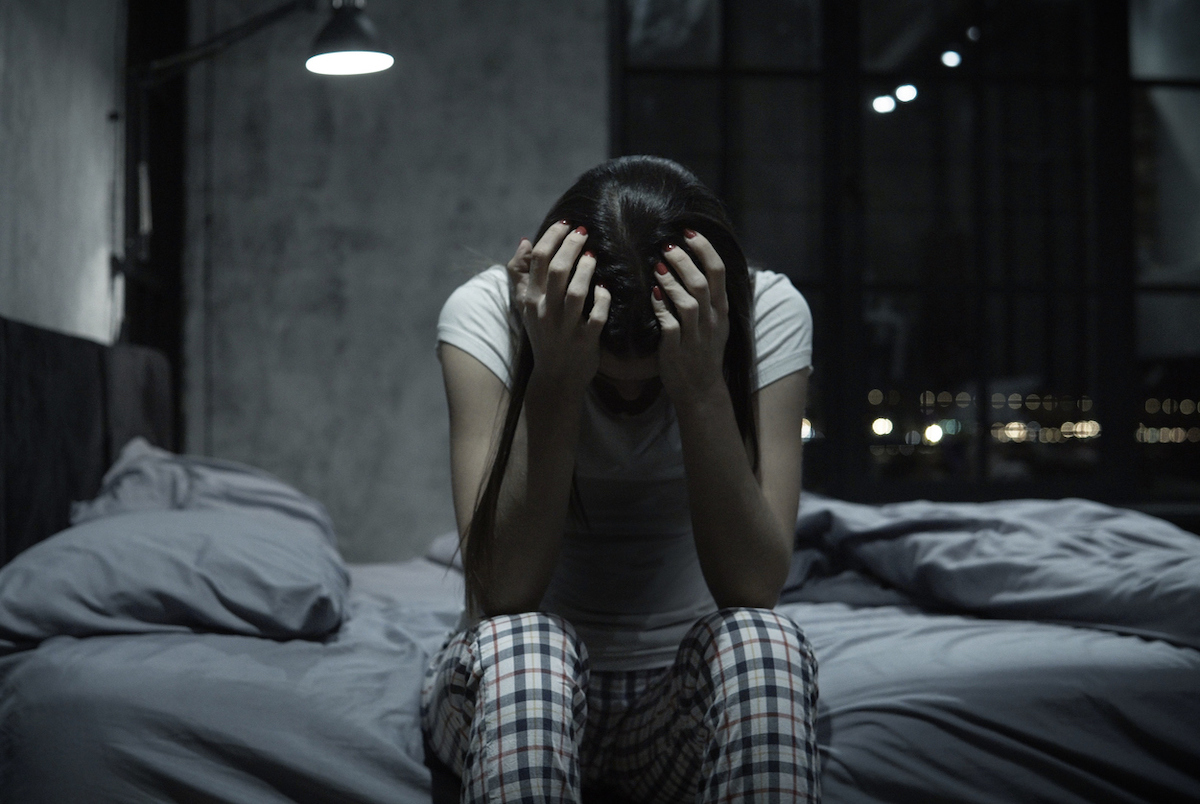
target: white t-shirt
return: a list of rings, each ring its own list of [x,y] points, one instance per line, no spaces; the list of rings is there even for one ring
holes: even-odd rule
[[[717,608],[702,575],[693,539],[679,431],[673,407],[664,392],[646,410],[634,415],[609,413],[590,388],[585,397],[576,465],[576,478],[588,526],[586,531],[568,523],[558,564],[540,609],[558,614],[572,623],[588,650],[592,668],[601,671],[642,669],[669,666],[684,634],[697,619]],[[474,356],[508,386],[511,381],[511,340],[509,326],[509,282],[504,267],[495,265],[459,287],[444,304],[438,323],[438,339]],[[764,270],[753,271],[756,367],[755,390],[811,365],[812,320],[808,304],[785,276]]]

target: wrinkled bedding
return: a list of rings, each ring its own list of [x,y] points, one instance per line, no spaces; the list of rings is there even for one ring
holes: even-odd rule
[[[205,466],[147,453],[123,465],[79,524],[0,571],[0,733],[0,792],[5,801],[426,802],[430,795],[419,730],[419,690],[426,661],[458,619],[463,591],[451,535],[436,542],[428,560],[348,567],[349,589],[337,581],[348,569],[328,550],[318,508],[268,475],[241,478],[230,466]],[[821,775],[826,802],[1133,802],[1200,801],[1200,658],[1194,621],[1200,539],[1156,520],[1083,501],[861,506],[809,495],[799,513],[796,556],[781,608],[804,628],[819,658]],[[96,573],[69,562],[51,593],[39,595],[36,577],[54,578],[55,550],[85,551]],[[272,578],[293,579],[296,594],[254,596]],[[179,566],[198,550],[215,573],[180,574]],[[245,532],[271,540],[279,549],[246,549]],[[196,494],[219,481],[239,487],[231,496]],[[267,517],[255,510],[254,496],[269,501]]]
[[[892,591],[895,603],[907,599],[926,609],[967,613],[985,617],[1065,623],[1153,638],[1200,650],[1200,543],[1200,537],[1154,517],[1085,500],[1014,500],[984,503],[938,503],[919,501],[879,506],[861,505],[810,495],[801,507],[797,528],[799,553],[784,598],[803,598],[800,588],[839,570],[862,573]]]
[[[398,566],[354,568],[344,623],[328,638],[279,641],[224,633],[169,633],[49,638],[36,649],[0,658],[0,801],[32,803],[201,801],[261,803],[296,802],[428,804],[430,793],[429,773],[424,766],[419,721],[419,692],[425,662],[457,621],[462,582],[437,564],[421,559]]]

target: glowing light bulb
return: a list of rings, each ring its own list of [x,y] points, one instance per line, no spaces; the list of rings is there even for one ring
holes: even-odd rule
[[[891,95],[877,96],[872,102],[873,109],[878,113],[884,114],[892,112],[896,107],[896,101]]]
[[[307,60],[306,67],[310,72],[327,75],[353,75],[379,72],[390,68],[394,62],[394,58],[386,53],[370,51],[340,51],[315,55]]]

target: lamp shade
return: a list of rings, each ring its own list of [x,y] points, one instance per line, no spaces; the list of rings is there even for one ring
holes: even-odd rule
[[[311,55],[305,64],[308,70],[315,73],[330,75],[347,75],[379,72],[392,66],[394,58],[379,45],[375,27],[359,7],[343,5],[334,9],[332,17],[315,39]]]

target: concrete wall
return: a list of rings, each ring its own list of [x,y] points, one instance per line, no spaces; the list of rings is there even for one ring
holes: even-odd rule
[[[125,22],[124,0],[0,0],[0,315],[110,343],[124,309],[119,287],[114,295],[110,280],[110,256],[120,240],[121,123],[108,117],[120,104]]]
[[[366,7],[398,59],[392,70],[372,76],[333,78],[306,74],[302,63],[324,16],[299,14],[222,54],[192,74],[189,134],[187,271],[187,447],[191,451],[242,460],[273,472],[327,503],[339,531],[344,554],[351,560],[383,560],[418,555],[432,537],[454,527],[449,484],[447,419],[434,330],[441,303],[458,284],[493,261],[506,261],[521,236],[530,234],[555,198],[584,170],[605,157],[607,145],[606,3],[602,0],[441,1],[371,0]],[[192,38],[219,31],[274,3],[194,0]]]

